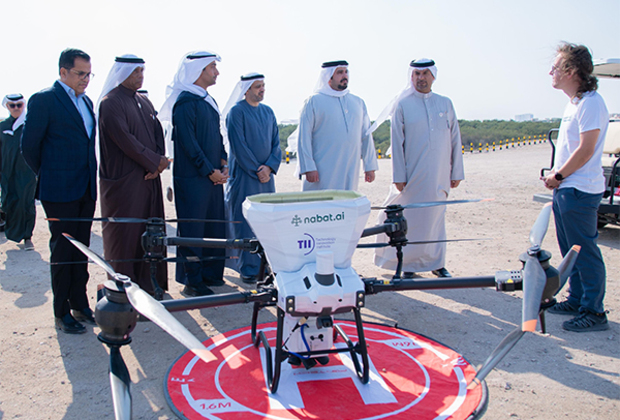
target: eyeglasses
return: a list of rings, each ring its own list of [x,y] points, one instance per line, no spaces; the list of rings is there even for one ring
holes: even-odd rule
[[[68,70],[78,76],[79,79],[84,80],[90,79],[94,78],[95,74],[90,72],[87,72],[79,71],[72,69],[70,69]]]
[[[18,108],[16,109],[21,109],[23,107],[23,103],[21,102],[17,103],[9,103],[7,104],[9,108],[13,109]]]
[[[553,65],[552,65],[550,73],[552,75],[561,70],[561,68],[557,66]]]

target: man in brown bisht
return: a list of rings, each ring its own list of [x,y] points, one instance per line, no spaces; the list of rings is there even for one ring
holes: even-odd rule
[[[164,135],[153,105],[147,97],[137,92],[142,86],[144,78],[144,60],[133,55],[117,57],[105,83],[99,100],[100,172],[101,217],[165,218],[160,173],[169,166],[165,156]],[[141,236],[145,231],[145,224],[104,222],[102,231],[105,259],[110,260],[142,259],[144,252],[141,243]],[[144,290],[160,299],[167,287],[167,266],[164,262],[157,265],[157,283],[162,290],[157,290],[152,283],[149,262],[111,261],[111,266],[118,272],[128,276]]]

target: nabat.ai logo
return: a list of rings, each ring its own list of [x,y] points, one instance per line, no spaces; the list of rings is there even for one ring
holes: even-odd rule
[[[314,250],[315,246],[315,240],[310,234],[304,233],[305,238],[301,240],[297,240],[298,245],[298,249],[304,252],[304,256],[308,255],[309,254]]]
[[[337,222],[345,220],[345,212],[335,214],[329,213],[323,215],[317,214],[313,216],[307,216],[302,219],[296,214],[291,221],[291,224],[293,224],[297,227],[301,224],[312,224],[328,222]]]

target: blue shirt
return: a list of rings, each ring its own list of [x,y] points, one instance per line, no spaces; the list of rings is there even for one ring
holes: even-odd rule
[[[90,138],[92,134],[94,127],[94,120],[89,110],[84,98],[85,94],[76,95],[74,90],[70,87],[62,82],[63,81],[58,80],[61,86],[63,87],[74,104],[82,117],[87,134]]]

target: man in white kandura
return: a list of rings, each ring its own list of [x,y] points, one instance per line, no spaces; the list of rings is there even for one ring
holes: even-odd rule
[[[464,177],[460,131],[453,105],[450,99],[431,92],[432,85],[436,79],[437,71],[434,60],[419,59],[411,62],[407,86],[386,109],[371,128],[378,127],[388,114],[392,116],[391,131],[393,175],[393,186],[384,205],[447,200],[450,188],[456,188]],[[416,272],[431,271],[438,277],[452,277],[445,267],[446,243],[439,243],[408,245],[403,250],[403,269],[405,278],[412,278]],[[426,208],[405,210],[405,216],[409,224],[408,238],[412,241],[446,240],[445,219],[445,205]],[[386,269],[396,269],[397,262],[394,248],[376,249],[375,264]],[[386,236],[378,235],[377,242],[386,242]]]
[[[365,182],[374,182],[375,172],[378,168],[376,153],[372,136],[368,131],[370,123],[365,103],[362,99],[350,93],[348,89],[348,63],[343,60],[323,63],[319,80],[315,88],[315,94],[308,98],[301,113],[298,138],[298,155],[299,173],[305,175],[302,190],[323,190],[328,189],[357,190],[360,174],[360,159],[364,161]]]

